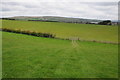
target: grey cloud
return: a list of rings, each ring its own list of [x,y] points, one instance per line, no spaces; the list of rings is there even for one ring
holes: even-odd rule
[[[100,3],[96,3],[96,5],[101,6],[117,6],[119,4],[116,2],[98,2]]]
[[[11,10],[7,8],[3,8],[2,10],[3,12],[6,11],[11,11]]]
[[[117,6],[118,4],[118,2],[81,2],[81,3],[89,5],[100,6]]]

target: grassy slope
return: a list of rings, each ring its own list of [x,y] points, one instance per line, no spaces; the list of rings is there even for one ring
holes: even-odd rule
[[[23,21],[17,21],[3,20],[3,28],[19,29],[26,30],[34,31],[43,32],[51,33],[56,35],[56,37],[65,38],[69,38],[78,37],[82,40],[93,40],[102,41],[117,42],[118,40],[118,27],[116,26],[117,27],[113,26],[100,25],[84,24],[79,24],[65,23],[49,22],[39,22]]]
[[[30,36],[19,34],[4,32],[3,33],[3,77],[6,78],[28,78],[26,77],[36,78],[40,77],[41,78],[60,77],[70,77],[91,78],[89,77],[96,78],[94,77],[104,78],[108,77],[110,78],[117,77],[117,73],[118,55],[118,49],[117,45],[109,44],[98,43],[88,42],[74,42],[65,40],[61,40],[44,38]],[[27,22],[22,22],[25,23]],[[55,23],[58,24],[60,23]]]

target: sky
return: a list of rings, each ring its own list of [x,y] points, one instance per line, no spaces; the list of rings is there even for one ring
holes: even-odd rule
[[[0,4],[3,4],[0,7],[1,7],[0,12],[1,16],[0,17],[5,17],[22,16],[58,16],[65,17],[82,18],[93,19],[110,20],[117,20],[118,18],[118,1],[120,0],[2,0]]]

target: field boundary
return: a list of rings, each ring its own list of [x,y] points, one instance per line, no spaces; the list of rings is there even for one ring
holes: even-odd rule
[[[75,43],[76,45],[76,41],[80,41],[93,42],[101,43],[110,44],[120,44],[119,42],[114,42],[104,41],[90,40],[83,40],[79,38],[61,38],[57,37],[53,34],[49,33],[44,33],[32,31],[28,31],[17,29],[12,29],[4,28],[0,28],[0,31],[8,32],[13,33],[22,34],[34,36],[39,37],[51,38],[63,40],[68,40],[72,41],[72,45],[73,43],[76,47]]]

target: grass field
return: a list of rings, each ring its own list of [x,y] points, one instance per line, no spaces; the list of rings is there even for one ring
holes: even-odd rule
[[[64,78],[113,78],[117,78],[118,66],[118,45],[89,42],[74,41],[66,40],[51,39],[47,38],[35,37],[21,34],[17,34],[13,33],[3,32],[3,45],[2,43],[3,49],[3,78]],[[37,22],[26,25],[31,22],[17,21],[15,23],[13,26],[12,21],[4,21],[3,24],[4,28],[8,24],[10,28],[20,28],[32,30],[39,30],[43,31],[46,29],[40,30],[44,27],[45,27],[45,23],[38,23]],[[112,35],[116,34],[114,28],[113,28],[109,26],[103,26],[96,28],[94,28],[93,24],[93,28],[95,29],[101,30],[102,27],[106,27],[103,30],[107,31],[108,27],[113,31]],[[48,29],[45,30],[47,30],[51,29],[50,27],[51,23],[46,23],[48,25]],[[71,25],[70,28],[72,32],[72,25],[74,24],[69,24],[63,23],[63,24],[67,25]],[[117,41],[116,40],[111,38],[111,36],[107,37],[113,41]],[[67,28],[63,29],[60,29],[59,27],[60,31],[63,30],[63,34],[65,34],[64,31]],[[59,24],[58,26],[62,25],[62,23],[57,23],[56,23],[52,25]],[[31,24],[36,24],[36,26],[32,28]],[[73,25],[77,25],[75,29],[77,30],[79,24],[75,24]],[[88,30],[91,30],[91,28],[87,29],[87,26],[83,26]],[[108,40],[104,36],[103,40]],[[21,22],[20,25],[16,25],[19,23],[17,22]],[[40,24],[44,26],[39,26],[38,24]],[[54,29],[58,30],[58,27]],[[99,32],[103,34],[105,32]],[[102,36],[101,38],[96,39],[101,40]],[[57,35],[60,36],[65,36],[63,35]],[[82,29],[83,27],[79,28]],[[53,26],[51,26],[51,27],[55,27]]]
[[[99,25],[87,24],[78,24],[68,23],[48,22],[39,22],[25,21],[21,21],[3,20],[2,22],[2,26],[3,28],[14,29],[20,29],[26,31],[33,31],[45,33],[51,33],[56,35],[56,37],[65,39],[69,38],[73,40],[64,40],[48,38],[38,37],[21,34],[12,33],[8,32],[2,32],[3,34],[2,41],[3,39],[2,46],[2,64],[3,62],[2,70],[3,70],[2,74],[3,78],[117,78],[118,76],[118,45],[116,44],[107,44],[103,43],[89,42],[92,40],[98,41],[103,41],[117,43],[118,41],[118,27],[116,26]],[[79,38],[80,40],[74,40],[74,38]],[[81,40],[85,40],[87,41],[79,41]]]
[[[56,37],[61,38],[70,38],[70,39],[74,37],[76,37],[80,39],[81,40],[89,40],[87,41],[92,40],[101,41],[112,42],[117,43],[118,41],[118,27],[116,26],[110,26],[102,25],[82,24],[65,23],[53,22],[41,22],[25,21],[16,21],[4,20],[2,21],[3,25],[2,23],[3,28],[16,29],[26,30],[40,32],[45,33],[43,32],[47,33],[51,33],[56,35]]]

